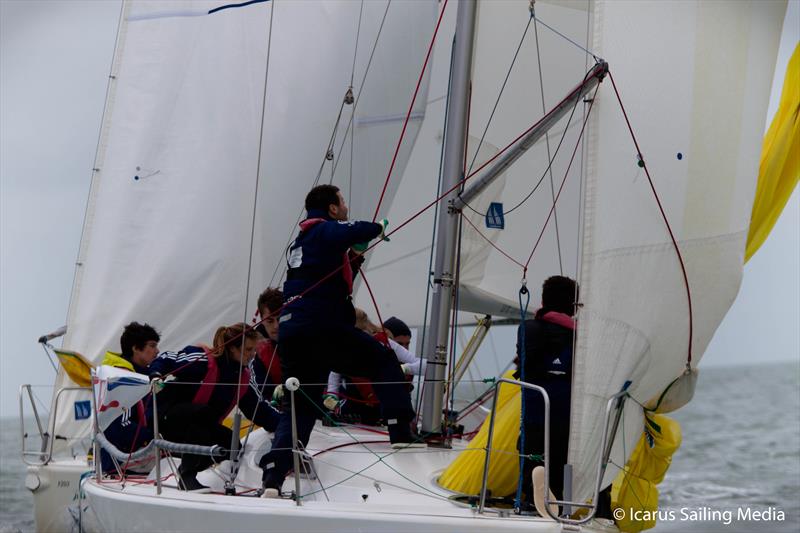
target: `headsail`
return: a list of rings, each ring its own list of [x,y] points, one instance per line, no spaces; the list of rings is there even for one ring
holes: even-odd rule
[[[598,1],[594,21],[594,51],[608,60],[655,186],[683,255],[692,301],[692,365],[696,365],[739,289],[768,99],[786,2],[677,3]],[[680,263],[643,171],[611,86],[599,92],[589,156],[581,276],[581,301],[573,386],[570,461],[575,467],[575,498],[589,497],[598,461],[605,400],[630,381],[630,396],[642,403],[659,393],[684,369],[689,351],[689,312]],[[624,465],[640,431],[619,432],[612,459],[613,465]],[[627,428],[641,428],[641,407],[629,400],[625,413]],[[606,474],[608,482],[618,471],[610,467]]]

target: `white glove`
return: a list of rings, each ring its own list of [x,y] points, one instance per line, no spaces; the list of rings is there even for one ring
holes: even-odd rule
[[[283,385],[277,385],[273,391],[272,400],[278,402],[283,398],[284,392]]]

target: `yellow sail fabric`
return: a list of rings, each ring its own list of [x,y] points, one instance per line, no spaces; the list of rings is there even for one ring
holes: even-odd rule
[[[252,426],[252,431],[258,430],[260,426],[255,425],[250,421],[244,418],[242,418],[239,432],[240,438],[245,438],[249,431]],[[232,429],[233,425],[233,413],[231,413],[223,420],[222,424],[227,428]]]
[[[519,457],[517,447],[521,403],[519,387],[503,383],[499,389],[487,488],[493,496],[504,496],[514,493],[517,486],[519,471]],[[488,416],[478,432],[468,445],[444,471],[438,481],[442,487],[455,492],[471,495],[478,495],[482,482],[489,426]],[[508,371],[503,377],[513,380],[513,371]]]
[[[785,76],[779,107],[763,142],[759,171],[759,177],[751,216],[751,220],[745,255],[745,261],[749,260],[765,241],[790,197],[800,177],[800,43],[798,43],[789,62]]]
[[[622,509],[625,513],[614,513],[614,517],[621,516],[616,521],[618,528],[625,532],[637,532],[655,527],[659,493],[656,485],[662,481],[671,463],[672,456],[681,444],[681,431],[679,423],[664,415],[645,412],[645,429],[626,465],[625,470],[620,472],[612,484],[611,499],[612,509]]]
[[[71,351],[59,349],[53,349],[62,367],[73,382],[82,387],[87,387],[91,386],[91,371],[94,367],[79,353]]]

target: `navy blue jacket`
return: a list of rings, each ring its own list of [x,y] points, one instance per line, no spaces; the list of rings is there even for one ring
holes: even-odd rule
[[[319,281],[341,267],[348,249],[354,245],[370,241],[381,234],[382,228],[380,224],[362,221],[336,221],[320,211],[313,210],[308,213],[308,219],[321,218],[325,220],[301,232],[287,251],[288,268],[287,279],[283,287],[284,298],[288,301],[293,297],[303,294],[303,297],[287,304],[281,312],[280,337],[307,334],[309,327],[321,325],[355,325],[355,316],[350,297],[350,288],[345,280],[342,269],[315,287]]]
[[[195,346],[188,346],[178,352],[163,352],[149,366],[150,377],[174,375],[176,380],[166,383],[164,389],[157,395],[159,415],[160,419],[172,406],[183,403],[192,403],[208,371],[208,357],[203,349]],[[207,405],[218,419],[224,419],[234,402],[237,387],[232,385],[239,383],[239,363],[224,356],[216,357],[218,372],[217,383],[222,385],[214,387]],[[277,426],[279,412],[267,401],[263,401],[253,378],[252,362],[248,367],[251,378],[239,402],[239,407],[244,415],[258,425],[269,431],[274,431]]]
[[[521,328],[525,327],[524,380],[542,387],[547,391],[550,401],[551,427],[560,424],[569,424],[570,411],[573,343],[573,330],[566,327],[539,319],[525,321],[518,331],[517,353],[522,362],[521,339]],[[525,390],[524,396],[525,404],[525,421],[528,424],[544,426],[544,406],[541,394],[532,390]]]

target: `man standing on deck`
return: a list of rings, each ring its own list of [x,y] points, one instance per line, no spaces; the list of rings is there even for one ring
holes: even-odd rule
[[[355,327],[355,312],[351,300],[354,260],[349,248],[356,246],[363,249],[368,241],[378,237],[386,239],[384,232],[387,222],[376,223],[360,221],[348,222],[348,209],[338,188],[331,185],[320,185],[310,190],[305,201],[307,217],[300,225],[300,233],[287,252],[288,270],[283,292],[287,303],[279,318],[280,355],[283,377],[297,377],[301,385],[296,394],[295,412],[299,445],[305,448],[315,422],[325,411],[321,402],[329,371],[367,378],[376,383],[375,388],[393,447],[424,445],[416,442],[410,427],[414,414],[404,376],[396,357],[389,348]],[[264,497],[278,497],[286,474],[292,466],[291,395],[286,391],[283,400],[283,411],[276,432],[271,451],[262,457]]]

